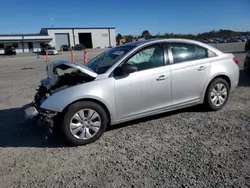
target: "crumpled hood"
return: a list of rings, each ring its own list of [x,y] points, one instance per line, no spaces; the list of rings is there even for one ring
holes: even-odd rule
[[[59,61],[55,61],[48,63],[46,67],[47,77],[46,79],[41,80],[41,83],[48,89],[55,85],[58,80],[59,75],[57,74],[56,73],[55,69],[58,68],[64,70],[68,70],[66,69],[72,68],[76,70],[80,71],[85,74],[93,78],[95,78],[97,77],[97,73],[94,72],[90,69],[82,65],[76,63],[72,63],[68,61],[60,60]]]
[[[90,76],[91,77],[95,78],[97,77],[97,73],[96,73],[87,67],[76,63],[72,63],[68,61],[58,60],[60,61],[54,61],[48,64],[48,65],[51,64],[51,68],[53,65],[53,70],[58,67],[59,68],[63,70],[65,70],[69,68],[73,68],[82,72]]]

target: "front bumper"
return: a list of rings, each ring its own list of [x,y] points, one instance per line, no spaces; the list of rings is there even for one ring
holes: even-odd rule
[[[28,119],[35,119],[39,114],[38,110],[37,109],[33,104],[31,104],[27,105],[27,106],[24,110],[25,118]]]
[[[51,129],[54,127],[54,119],[57,114],[57,112],[54,112],[42,109],[38,107],[33,103],[32,103],[28,105],[27,106],[24,110],[25,117],[26,119],[30,119],[39,121],[39,124],[43,125],[48,128]]]

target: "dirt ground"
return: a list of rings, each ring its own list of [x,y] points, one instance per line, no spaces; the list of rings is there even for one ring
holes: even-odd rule
[[[23,57],[21,58],[0,58],[0,172],[0,184],[2,188],[17,187],[61,187],[143,187],[237,187],[250,187],[250,81],[250,77],[241,72],[239,87],[232,93],[227,104],[222,110],[215,112],[204,112],[197,106],[146,118],[118,125],[105,132],[99,140],[92,144],[80,147],[69,147],[58,135],[45,140],[43,129],[32,121],[25,120],[23,116],[23,106],[32,101],[39,80],[45,76],[45,66],[44,57]],[[242,45],[236,46],[220,46],[224,52],[233,52],[240,60],[240,67],[242,67],[245,55]],[[62,59],[69,58],[68,53],[61,56],[52,57],[52,59]],[[82,62],[82,55],[80,51],[76,56],[77,61]],[[99,52],[93,50],[89,55],[89,59]]]

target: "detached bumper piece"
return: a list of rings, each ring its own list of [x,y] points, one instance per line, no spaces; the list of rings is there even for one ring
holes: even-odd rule
[[[31,119],[39,121],[39,125],[40,123],[45,129],[47,134],[52,134],[53,132],[52,130],[54,126],[54,118],[57,114],[57,112],[54,112],[43,109],[39,109],[33,104],[31,104],[24,110],[25,114],[25,118],[27,119]]]
[[[33,119],[39,114],[38,110],[33,106],[31,105],[24,110],[25,112],[25,118],[28,119]]]

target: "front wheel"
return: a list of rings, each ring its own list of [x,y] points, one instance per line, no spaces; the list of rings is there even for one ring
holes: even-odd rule
[[[208,109],[209,110],[216,111],[221,109],[226,103],[228,99],[230,90],[229,91],[229,86],[226,80],[225,80],[221,78],[215,78],[209,85],[207,89],[204,101],[205,104]]]
[[[82,102],[78,102],[71,105],[66,111],[63,119],[62,130],[67,140],[71,143],[75,145],[85,145],[93,142],[100,138],[101,136],[104,132],[107,126],[108,120],[107,115],[104,109],[98,104],[94,102],[88,101],[84,101]]]

